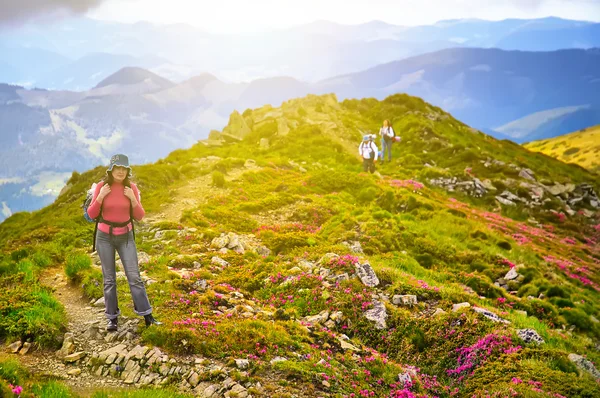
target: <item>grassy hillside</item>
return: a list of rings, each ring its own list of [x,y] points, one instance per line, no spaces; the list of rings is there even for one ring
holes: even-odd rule
[[[232,115],[229,126],[188,150],[178,150],[154,164],[135,166],[134,172],[148,217],[137,226],[137,248],[149,256],[140,269],[155,282],[147,287],[154,309],[166,325],[142,331],[144,342],[174,353],[226,360],[249,359],[249,370],[239,378],[265,387],[256,396],[386,396],[395,397],[504,396],[508,390],[521,397],[599,396],[598,382],[569,359],[569,354],[585,355],[589,361],[599,363],[600,313],[600,221],[589,190],[599,190],[597,177],[583,169],[529,151],[509,141],[499,141],[474,130],[417,98],[399,94],[380,101],[372,99],[337,101],[333,95],[313,96],[286,102],[279,108],[265,107]],[[82,219],[80,206],[85,190],[105,172],[99,168],[82,174],[75,173],[55,203],[35,213],[17,213],[1,224],[0,319],[9,310],[1,304],[38,278],[43,269],[59,265],[93,300],[102,296],[101,275],[84,254],[90,250],[92,226]],[[363,174],[357,152],[362,130],[377,130],[383,119],[390,119],[403,142],[394,146],[394,161],[381,166],[375,175]],[[0,321],[0,337],[10,341],[27,336],[40,342],[40,347],[51,347],[63,321],[40,313],[18,330]],[[126,283],[118,282],[122,313],[133,316]],[[534,329],[544,342],[539,345],[521,340],[518,329]],[[431,181],[456,178],[451,193],[432,185]],[[484,195],[466,193],[475,180],[487,185]],[[506,205],[497,197],[507,191],[519,198]],[[573,200],[584,182],[591,184],[582,199]],[[530,193],[542,188],[544,200],[537,205]],[[31,305],[52,306],[49,297],[47,302],[31,298]],[[40,330],[30,327],[31,320],[50,327]],[[26,303],[16,311],[29,311]]]
[[[542,153],[567,163],[574,163],[594,172],[600,172],[600,126],[596,126],[577,131],[569,134],[550,139],[531,142],[523,145],[529,150]]]

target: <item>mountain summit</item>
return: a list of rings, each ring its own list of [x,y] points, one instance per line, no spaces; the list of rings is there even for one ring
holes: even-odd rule
[[[156,91],[158,91],[175,86],[176,84],[154,73],[142,68],[134,67],[124,67],[106,78],[96,85],[95,88],[96,89],[112,85],[122,85],[120,86],[133,85],[143,83],[151,83],[156,87]]]

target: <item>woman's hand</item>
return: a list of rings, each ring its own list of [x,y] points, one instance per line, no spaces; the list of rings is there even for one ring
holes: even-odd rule
[[[137,199],[133,191],[130,187],[125,187],[124,190],[124,195],[128,198],[129,198],[132,203],[137,203]]]
[[[101,188],[97,198],[96,200],[100,202],[101,203],[104,199],[111,191],[111,189],[109,185],[108,184],[104,184]]]

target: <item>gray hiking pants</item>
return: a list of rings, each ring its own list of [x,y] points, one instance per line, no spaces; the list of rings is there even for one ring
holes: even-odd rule
[[[120,311],[118,307],[116,274],[115,251],[118,252],[128,281],[134,304],[134,312],[141,316],[152,314],[152,308],[149,302],[144,283],[141,279],[138,264],[137,250],[133,236],[133,232],[121,235],[110,235],[98,230],[96,237],[96,248],[102,264],[102,269],[104,285],[105,312],[107,319],[115,319],[120,315]]]

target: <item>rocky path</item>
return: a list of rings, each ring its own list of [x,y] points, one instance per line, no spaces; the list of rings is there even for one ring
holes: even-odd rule
[[[68,324],[61,350],[56,351],[31,349],[22,355],[17,353],[21,348],[21,344],[14,344],[9,348],[12,353],[19,355],[21,363],[38,377],[50,377],[59,379],[69,386],[75,393],[85,397],[90,396],[99,389],[110,390],[171,385],[180,391],[202,397],[252,397],[248,390],[252,387],[256,392],[262,389],[261,383],[238,383],[229,376],[234,371],[245,371],[243,363],[234,368],[229,368],[219,361],[195,356],[178,356],[168,355],[157,348],[146,346],[141,343],[139,333],[141,318],[132,319],[122,316],[119,320],[119,330],[115,332],[106,332],[105,325],[104,308],[94,307],[83,297],[79,288],[69,284],[61,270],[50,269],[41,278],[43,283],[55,289],[55,297],[64,305],[68,318]]]
[[[139,320],[131,320],[121,319],[121,333],[107,334],[105,328],[104,308],[93,307],[82,295],[81,290],[76,286],[70,285],[61,269],[49,269],[41,277],[41,282],[55,290],[54,295],[64,307],[67,315],[68,322],[62,349],[58,352],[43,350],[34,350],[21,357],[21,362],[29,368],[32,373],[38,376],[50,376],[60,378],[76,392],[84,396],[93,389],[124,386],[122,382],[117,379],[111,379],[100,377],[92,373],[83,365],[90,353],[111,347],[118,338],[128,339],[132,344],[140,338],[134,330]],[[80,355],[82,359],[72,360]]]

